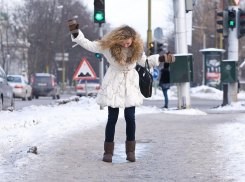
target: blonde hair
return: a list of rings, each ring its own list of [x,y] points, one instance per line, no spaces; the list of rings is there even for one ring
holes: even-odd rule
[[[123,61],[124,63],[125,61],[130,62],[136,62],[142,56],[143,50],[143,42],[138,33],[131,27],[127,25],[123,25],[111,31],[107,34],[100,40],[96,40],[101,43],[102,50],[109,48],[111,52],[113,57],[121,64],[119,65],[124,65]],[[122,55],[117,55],[120,54],[121,54],[121,47],[119,52],[119,50],[120,44],[125,40],[130,38],[132,38],[132,43],[130,46],[130,47],[132,50],[132,56],[126,60],[122,60]]]

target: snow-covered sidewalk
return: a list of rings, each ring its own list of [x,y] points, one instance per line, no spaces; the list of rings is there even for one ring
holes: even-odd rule
[[[107,107],[100,111],[100,108],[96,103],[94,98],[78,97],[72,97],[69,99],[63,100],[59,100],[50,105],[44,106],[32,106],[26,107],[20,110],[8,111],[0,111],[0,170],[0,176],[4,176],[5,171],[17,170],[31,163],[38,156],[27,152],[29,148],[35,146],[48,148],[53,145],[53,139],[57,140],[61,140],[75,133],[87,132],[102,125],[104,131],[104,129],[108,116]],[[200,118],[204,117],[208,114],[197,109],[179,110],[172,108],[165,110],[155,107],[140,106],[136,108],[136,117],[147,114],[152,115],[157,114],[161,114],[164,120],[169,117],[173,119],[175,118],[171,115],[180,115],[183,119],[192,116],[200,116]],[[204,86],[191,89],[191,96],[202,98],[220,99],[220,91]],[[239,101],[228,106],[216,108],[215,110],[227,111],[236,110],[245,111],[245,101]],[[172,99],[176,99],[176,88],[172,87],[169,91],[170,100]],[[158,90],[158,95],[148,99],[156,100],[164,99],[160,90]],[[244,92],[239,92],[238,97],[243,99],[245,95]],[[123,119],[123,110],[120,108],[119,119]],[[245,118],[238,117],[240,121],[245,120]]]
[[[115,149],[112,164],[102,162],[103,150],[104,132],[107,116],[107,109],[100,110],[93,98],[81,98],[76,101],[65,100],[66,104],[55,104],[48,106],[26,108],[17,112],[4,111],[0,114],[7,120],[9,115],[13,116],[9,121],[0,127],[1,136],[0,181],[8,182],[17,181],[30,182],[35,181],[56,182],[77,181],[91,182],[110,181],[134,181],[138,182],[151,181],[197,181],[208,181],[212,179],[217,182],[233,180],[240,181],[244,180],[244,164],[245,159],[243,155],[245,151],[243,134],[245,130],[244,120],[245,116],[241,114],[209,115],[201,111],[193,109],[184,111],[172,110],[166,111],[153,107],[137,107],[136,112],[136,154],[137,162],[128,164],[125,158],[125,124],[122,110],[120,110],[120,117],[116,127],[115,142]],[[37,146],[38,155],[27,153],[28,149],[33,146]]]

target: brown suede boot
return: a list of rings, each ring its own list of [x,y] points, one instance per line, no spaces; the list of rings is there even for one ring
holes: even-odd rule
[[[126,160],[128,160],[132,162],[135,162],[135,149],[136,141],[126,141],[125,144],[126,148],[126,152],[127,156]]]
[[[114,142],[104,142],[104,149],[105,153],[104,151],[103,161],[106,162],[112,162],[112,158],[114,149]]]

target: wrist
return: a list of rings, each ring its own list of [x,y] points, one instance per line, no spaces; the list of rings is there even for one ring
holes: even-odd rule
[[[159,62],[167,62],[167,55],[165,54],[161,56],[159,56]]]
[[[78,35],[78,33],[74,33],[72,34],[74,38],[75,39]]]
[[[79,33],[79,29],[75,29],[70,31],[72,35],[73,34],[77,33],[78,34]]]

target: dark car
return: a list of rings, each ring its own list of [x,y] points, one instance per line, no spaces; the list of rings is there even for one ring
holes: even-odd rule
[[[31,83],[32,81],[32,90],[33,98],[34,96],[37,100],[39,97],[40,96],[45,96],[43,97],[50,96],[54,99],[60,99],[60,92],[61,90],[59,85],[57,85],[56,78],[54,75],[47,73],[36,73],[34,77],[33,76]]]
[[[7,76],[6,75],[4,71],[0,65],[0,111],[8,108],[9,107],[13,107],[14,109],[14,96],[12,87],[8,84]]]

